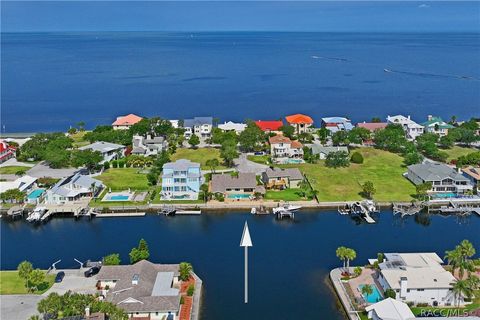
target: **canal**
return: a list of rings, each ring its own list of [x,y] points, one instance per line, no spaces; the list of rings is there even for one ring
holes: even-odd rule
[[[294,221],[277,221],[271,216],[255,216],[236,212],[203,214],[199,217],[167,217],[155,215],[133,218],[100,218],[76,221],[70,218],[56,218],[37,228],[22,221],[1,221],[1,269],[15,269],[18,263],[25,259],[31,260],[35,267],[48,268],[54,261],[61,259],[60,268],[76,267],[74,260],[99,259],[108,253],[120,253],[123,263],[129,263],[128,253],[142,237],[147,240],[150,248],[151,261],[163,263],[192,262],[196,273],[205,281],[201,320],[272,319],[345,319],[327,280],[329,270],[342,264],[335,256],[336,247],[343,245],[354,248],[357,252],[357,258],[352,264],[366,264],[367,258],[376,257],[377,252],[396,252],[435,251],[441,256],[463,239],[469,239],[480,251],[480,218],[473,215],[465,218],[421,215],[402,219],[387,210],[375,217],[379,223],[368,225],[331,211],[305,211],[297,214]],[[254,247],[249,250],[250,275],[250,296],[248,305],[243,304],[243,248],[239,247],[244,221],[248,220]]]

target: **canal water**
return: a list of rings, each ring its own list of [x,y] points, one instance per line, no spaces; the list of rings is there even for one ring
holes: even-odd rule
[[[55,261],[61,259],[60,267],[76,267],[74,260],[99,259],[106,254],[119,252],[123,262],[128,263],[128,253],[142,237],[148,241],[152,261],[163,263],[191,262],[196,272],[205,282],[201,320],[272,319],[345,319],[334,295],[329,286],[328,275],[329,270],[342,264],[335,256],[336,247],[343,245],[354,248],[357,252],[357,259],[352,263],[362,265],[379,252],[396,252],[434,251],[443,256],[444,251],[453,247],[463,239],[469,239],[480,251],[480,217],[473,215],[465,218],[421,215],[402,219],[388,211],[375,216],[379,223],[368,225],[331,211],[305,211],[297,214],[294,221],[275,221],[272,216],[256,216],[246,213],[233,212],[204,214],[198,217],[167,217],[155,215],[133,218],[100,218],[76,221],[70,218],[53,219],[46,224],[36,227],[22,221],[10,222],[1,220],[1,269],[15,269],[18,263],[25,259],[31,260],[35,267],[47,268]],[[245,219],[249,222],[253,245],[249,252],[250,274],[250,294],[248,306],[243,303],[243,248],[238,247]]]

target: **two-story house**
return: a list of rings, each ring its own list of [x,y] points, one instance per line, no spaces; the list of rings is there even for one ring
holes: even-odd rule
[[[184,159],[180,159],[175,162],[170,162],[163,165],[162,178],[162,183],[161,200],[197,200],[202,182],[200,164]]]
[[[406,117],[402,115],[397,115],[395,116],[387,116],[387,123],[390,124],[396,124],[401,125],[404,131],[405,131],[405,135],[408,140],[411,141],[415,140],[418,136],[424,133],[424,127],[421,125],[412,120],[411,121],[410,115]]]
[[[183,127],[185,130],[184,134],[187,139],[191,137],[193,133],[200,138],[207,138],[211,136],[213,125],[213,117],[195,117],[192,119],[185,119],[183,122]]]
[[[80,150],[90,150],[94,152],[96,151],[100,153],[103,158],[102,163],[121,158],[125,155],[126,148],[125,146],[113,143],[101,141],[98,141],[91,144],[78,148]]]
[[[136,155],[140,155],[147,156],[156,155],[160,153],[167,148],[168,144],[164,137],[160,136],[154,137],[156,136],[148,135],[146,137],[139,135],[135,135],[132,139],[132,154]]]
[[[289,163],[294,162],[299,163],[303,162],[303,145],[297,141],[293,141],[287,137],[279,134],[269,138],[270,150],[271,156],[273,161],[277,163]],[[297,161],[290,161],[295,160]]]
[[[102,182],[89,176],[83,175],[79,172],[78,172],[73,175],[61,180],[50,189],[46,191],[45,198],[45,203],[50,204],[62,204],[77,201],[83,198],[90,198],[99,195],[105,187]]]
[[[338,131],[349,131],[354,128],[353,127],[351,120],[348,119],[343,117],[324,117],[326,118],[322,118],[322,127],[325,128],[331,132],[332,134]]]
[[[0,140],[0,163],[2,163],[10,159],[11,158],[15,157],[16,153],[16,149],[10,146],[9,146],[7,142],[3,140]]]
[[[434,133],[440,136],[444,136],[448,135],[448,133],[449,129],[453,129],[455,127],[443,121],[440,117],[435,117],[431,115],[429,115],[428,114],[427,121],[422,124],[425,132]]]
[[[118,116],[114,122],[112,124],[113,129],[116,130],[126,130],[128,129],[135,124],[141,121],[143,118],[134,114],[127,114],[129,115],[122,116]]]
[[[295,134],[299,134],[304,133],[309,131],[313,124],[313,120],[310,116],[302,114],[295,114],[291,115],[285,117],[286,120],[289,125],[293,126],[295,130]]]

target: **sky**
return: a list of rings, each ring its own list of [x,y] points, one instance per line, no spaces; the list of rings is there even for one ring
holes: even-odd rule
[[[342,1],[336,2],[318,1],[185,1],[42,1],[1,1],[1,32],[81,31],[307,31],[342,32],[480,32],[480,2],[446,1],[425,2],[409,1],[398,2],[394,1]]]

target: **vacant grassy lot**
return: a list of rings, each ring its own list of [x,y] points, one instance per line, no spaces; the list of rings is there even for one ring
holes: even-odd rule
[[[73,146],[79,148],[77,147],[81,147],[90,144],[90,142],[88,141],[83,140],[84,135],[89,131],[78,131],[74,134],[69,135],[69,137],[73,139]]]
[[[210,159],[214,159],[214,158],[218,159],[219,163],[222,163],[223,161],[220,156],[220,152],[219,149],[213,148],[202,148],[194,149],[182,148],[178,148],[176,153],[171,156],[171,161],[175,161],[179,159],[187,159],[194,162],[200,163],[202,169],[206,170],[211,169],[206,166],[206,161]],[[221,165],[215,169],[226,169],[226,166]]]
[[[269,156],[267,155],[249,155],[248,154],[247,159],[253,162],[261,164],[264,164],[268,165],[269,163]]]
[[[137,168],[110,168],[102,174],[96,178],[102,181],[107,187],[112,189],[112,191],[119,191],[126,190],[129,188],[134,191],[137,190],[148,190],[149,188],[148,181],[145,173],[140,173],[141,169]]]
[[[30,169],[30,167],[24,166],[6,166],[4,167],[0,167],[0,174],[16,174],[17,172],[21,172],[25,173],[26,171]]]
[[[480,151],[479,149],[473,148],[463,147],[457,146],[455,146],[449,149],[439,149],[442,151],[447,153],[448,155],[447,162],[451,162],[450,161],[458,158],[459,157],[473,152]]]
[[[280,191],[268,190],[265,195],[265,199],[268,200],[281,201],[279,200],[288,201],[298,201],[307,200],[306,198],[302,198],[299,194],[300,189],[291,188],[289,189],[282,190]]]
[[[24,285],[24,281],[19,277],[17,271],[0,271],[0,295],[11,294],[28,294],[27,290]],[[55,274],[50,274],[46,276],[46,281],[40,286],[38,291],[35,291],[35,293],[40,294],[44,293],[46,291],[54,284]]]
[[[361,148],[354,150],[361,153],[364,158],[364,164],[352,164],[346,168],[329,168],[324,166],[323,162],[316,164],[288,165],[283,167],[298,167],[309,179],[314,189],[319,190],[318,197],[319,201],[349,201],[361,199],[361,185],[367,181],[372,181],[377,191],[374,197],[375,200],[382,201],[409,201],[416,192],[413,184],[401,175],[406,171],[403,162],[403,158],[398,155],[388,152],[371,148]]]

